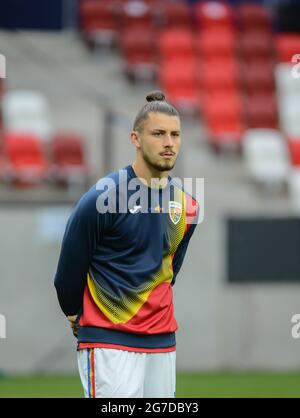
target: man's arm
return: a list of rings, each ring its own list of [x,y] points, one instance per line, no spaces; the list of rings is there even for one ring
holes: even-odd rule
[[[197,224],[191,224],[186,234],[180,243],[177,249],[173,258],[173,274],[172,285],[175,283],[176,277],[183,263],[184,258],[187,250],[190,239],[195,229],[196,225]]]
[[[102,223],[101,215],[97,212],[96,203],[96,195],[95,190],[91,189],[80,200],[74,210],[67,224],[62,244],[57,270],[55,277],[55,285],[59,302],[62,309],[66,316],[73,316],[78,314],[82,305],[84,289],[92,257],[100,237],[102,230]]]
[[[199,205],[197,201],[193,198],[188,196],[186,200],[186,213],[188,221],[187,230],[174,255],[172,263],[173,267],[173,274],[172,285],[174,285],[177,275],[183,263],[184,259],[190,240],[197,225],[197,222],[199,218]]]

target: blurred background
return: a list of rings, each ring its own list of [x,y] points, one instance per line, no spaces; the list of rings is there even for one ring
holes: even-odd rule
[[[42,395],[81,396],[76,360],[76,343],[59,308],[53,283],[64,228],[73,206],[84,192],[103,175],[130,164],[135,156],[129,138],[132,122],[150,90],[160,88],[182,114],[183,138],[182,152],[173,175],[183,177],[203,177],[205,181],[204,221],[197,228],[175,287],[175,307],[180,328],[177,334],[178,396],[243,395],[300,396],[300,340],[292,337],[292,316],[300,312],[300,65],[300,18],[300,1],[67,0],[11,0],[1,2],[0,25],[0,99],[1,113],[0,164],[0,313],[6,320],[6,339],[0,337],[0,396],[38,396],[42,382],[50,382]]]

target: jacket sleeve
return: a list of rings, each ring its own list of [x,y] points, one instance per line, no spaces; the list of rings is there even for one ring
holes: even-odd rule
[[[170,284],[174,285],[176,278],[177,275],[183,263],[184,259],[189,243],[191,237],[195,229],[196,225],[197,224],[191,224],[186,234],[180,243],[177,249],[173,258],[173,276],[172,283]]]
[[[58,298],[62,311],[67,315],[75,315],[79,313],[83,300],[83,295],[89,269],[93,254],[104,231],[105,223],[105,214],[99,214],[96,207],[96,200],[95,193],[91,190],[81,198],[70,217],[67,224],[63,239],[56,273],[54,282],[56,289]]]
[[[192,198],[188,198],[187,203],[188,218],[190,223],[188,224],[188,228],[174,255],[172,264],[173,266],[173,277],[171,285],[174,285],[177,275],[183,263],[186,252],[191,238],[198,223],[199,215],[199,205],[196,200]]]

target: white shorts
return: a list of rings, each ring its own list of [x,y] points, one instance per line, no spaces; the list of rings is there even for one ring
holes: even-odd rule
[[[81,381],[84,389],[85,397],[108,398],[175,398],[176,373],[176,352],[158,353],[140,353],[124,351],[119,349],[103,348],[80,349],[77,354],[78,364]]]

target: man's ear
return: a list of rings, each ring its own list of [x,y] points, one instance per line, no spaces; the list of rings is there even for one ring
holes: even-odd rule
[[[132,131],[130,135],[131,135],[131,142],[137,147],[135,148],[139,148],[141,147],[139,133],[138,135],[138,131]]]

